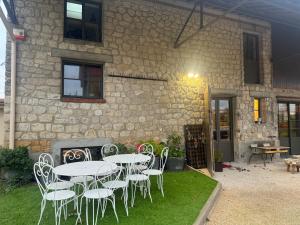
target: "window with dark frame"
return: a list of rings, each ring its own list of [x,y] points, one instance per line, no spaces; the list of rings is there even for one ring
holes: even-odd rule
[[[62,97],[69,98],[97,99],[103,99],[103,65],[97,65],[67,61],[63,61],[63,70],[62,93]]]
[[[247,84],[260,84],[261,82],[260,76],[259,57],[259,36],[255,34],[245,33],[243,35],[244,61],[244,82]]]
[[[254,98],[254,106],[253,104],[254,109],[253,107],[254,111],[253,109],[254,115],[254,122],[256,123],[260,123],[261,121],[260,122],[261,118],[261,99],[259,98]]]
[[[82,0],[65,0],[65,7],[64,36],[65,38],[78,39],[97,42],[102,42],[102,4],[90,1]]]

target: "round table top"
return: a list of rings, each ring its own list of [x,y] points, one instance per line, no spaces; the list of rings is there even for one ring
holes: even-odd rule
[[[120,164],[126,164],[143,163],[148,161],[152,158],[150,156],[142,154],[116,154],[118,155],[113,155],[103,158],[104,161]]]
[[[78,162],[66,164],[61,165],[54,168],[53,171],[55,174],[63,176],[68,176],[72,177],[79,176],[91,176],[95,175],[106,174],[116,170],[117,169],[117,165],[115,163],[106,161],[84,161],[82,162]]]

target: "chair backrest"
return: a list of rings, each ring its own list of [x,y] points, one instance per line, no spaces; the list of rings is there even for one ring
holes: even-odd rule
[[[120,180],[120,175],[121,177],[122,170],[117,170],[112,166],[111,171],[106,173],[105,174],[101,173],[103,168],[106,167],[107,170],[108,166],[109,165],[104,165],[106,166],[99,167],[97,173],[95,174],[97,174],[94,178],[94,179],[88,186],[89,189],[92,189],[103,188],[103,183],[107,182],[108,181],[115,181]]]
[[[72,149],[67,151],[66,151],[63,156],[64,160],[63,159],[64,164],[75,162],[82,161],[89,161],[91,160],[89,155],[85,150],[79,149]]]
[[[258,144],[251,144],[250,147],[251,149],[259,147],[258,146]]]
[[[85,148],[85,151],[89,159],[88,161],[92,161],[92,157],[91,152],[89,148]]]
[[[269,143],[263,143],[263,147],[270,147],[272,145]]]
[[[53,167],[49,164],[40,162],[36,162],[33,169],[34,171],[34,175],[40,190],[41,194],[43,195],[47,192],[48,192],[47,186],[51,183],[55,182],[56,178],[55,174],[53,172]]]
[[[51,165],[53,168],[54,166],[54,161],[51,155],[47,153],[43,153],[41,154],[40,155],[38,161],[39,163],[43,163]]]
[[[154,148],[151,144],[147,143],[142,143],[144,144],[139,145],[137,151],[137,153],[145,154],[149,154],[149,153],[153,154],[154,150]]]
[[[169,148],[168,147],[164,147],[161,153],[160,160],[160,169],[163,173],[168,157]]]
[[[102,158],[103,158],[113,155],[117,155],[119,152],[118,147],[116,145],[112,144],[106,144],[102,146],[101,150],[101,154]]]
[[[145,144],[142,144],[138,147],[137,152],[140,154],[146,155],[150,157],[150,160],[142,163],[140,164],[142,165],[148,168],[148,169],[152,169],[153,166],[155,161],[154,149],[152,145],[148,143],[143,143]]]

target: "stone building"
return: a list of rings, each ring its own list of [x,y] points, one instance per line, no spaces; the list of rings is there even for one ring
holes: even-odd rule
[[[162,139],[174,131],[183,134],[184,125],[206,123],[211,124],[212,136],[215,140],[215,147],[225,151],[226,160],[245,160],[248,156],[248,144],[258,141],[278,141],[278,96],[299,97],[299,91],[274,88],[272,84],[272,65],[271,24],[265,21],[231,14],[199,33],[179,47],[174,48],[174,42],[190,10],[183,5],[144,0],[80,1],[69,1],[53,0],[49,1],[35,0],[15,0],[15,7],[20,26],[25,29],[26,40],[17,44],[17,83],[15,144],[30,146],[32,152],[51,152],[58,157],[61,149],[71,147],[98,146],[105,142],[117,142],[130,143],[151,138]],[[199,28],[199,15],[193,14],[181,38],[184,39]],[[5,106],[6,141],[8,141],[9,105],[9,81],[10,73],[8,65]],[[204,15],[204,24],[216,17],[220,12],[215,10],[207,10]],[[254,71],[247,71],[249,58],[257,57]],[[246,76],[245,71],[259,76],[253,78]],[[6,64],[10,63],[9,53]],[[255,48],[253,53],[250,48]]]

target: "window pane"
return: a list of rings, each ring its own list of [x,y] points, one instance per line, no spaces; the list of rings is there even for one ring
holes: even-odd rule
[[[249,83],[254,84],[260,83],[259,66],[259,40],[258,35],[256,35],[244,33],[243,38],[244,38],[243,43],[244,41],[244,79],[245,83]]]
[[[80,79],[80,71],[82,74],[83,70],[79,65],[71,65],[65,64],[64,67],[64,78],[76,79]]]
[[[90,23],[99,24],[100,20],[100,10],[99,5],[87,3],[85,5],[85,21],[86,23]]]
[[[86,40],[93,41],[100,41],[99,34],[99,25],[97,24],[85,24],[85,30]]]
[[[259,111],[254,111],[254,121],[257,122],[259,121]]]
[[[65,79],[64,82],[64,95],[67,96],[82,97],[83,95],[83,88],[82,81],[78,80],[71,80]]]
[[[230,139],[230,121],[229,114],[230,116],[229,107],[229,101],[227,100],[219,100],[219,114],[220,120],[219,118],[220,124],[220,139]]]
[[[288,129],[279,129],[279,137],[289,137],[289,133]]]
[[[254,110],[258,111],[259,109],[260,102],[259,99],[255,98],[254,99]]]
[[[69,1],[68,0],[66,8],[67,6],[66,13],[68,18],[79,19],[77,20],[82,20],[82,4],[79,2],[73,2]]]
[[[100,91],[102,88],[101,82],[102,80],[102,68],[100,67],[86,67],[86,79],[88,80],[86,89],[88,97],[92,97],[94,98],[96,97],[99,98],[103,96],[100,96]]]
[[[72,19],[66,19],[65,32],[65,37],[70,38],[78,39],[82,39],[82,26],[81,21],[76,20]]]

